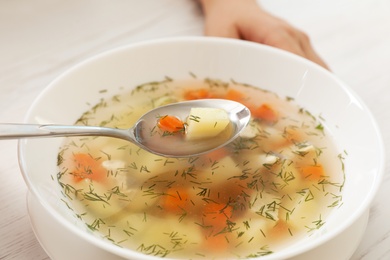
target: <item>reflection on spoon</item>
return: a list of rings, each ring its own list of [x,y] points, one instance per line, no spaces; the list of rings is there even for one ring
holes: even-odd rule
[[[36,137],[77,136],[105,136],[123,139],[131,142],[152,153],[168,157],[188,157],[198,155],[222,147],[235,139],[248,123],[250,118],[250,113],[249,109],[240,103],[228,100],[218,99],[203,99],[197,100],[180,102],[156,108],[143,115],[131,129],[121,129],[102,127],[74,125],[76,126],[48,124],[43,125],[35,124],[0,124],[0,139],[12,139]],[[158,119],[165,115],[173,115],[184,121],[188,118],[192,108],[212,108],[221,109],[225,111],[230,122],[229,126],[220,134],[211,138],[201,138],[191,139],[178,135],[168,135],[159,134],[156,128]]]

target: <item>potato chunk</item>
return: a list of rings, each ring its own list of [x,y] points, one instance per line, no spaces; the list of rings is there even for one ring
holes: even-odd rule
[[[223,132],[229,124],[230,122],[227,112],[225,110],[216,108],[192,108],[189,115],[187,119],[187,127],[186,136],[187,140],[193,140],[211,138],[216,136]]]

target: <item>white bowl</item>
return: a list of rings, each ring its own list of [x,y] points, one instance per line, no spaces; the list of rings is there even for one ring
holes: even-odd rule
[[[293,97],[297,103],[314,114],[319,114],[326,119],[326,126],[340,149],[349,152],[344,161],[346,181],[343,193],[343,205],[333,213],[320,233],[308,240],[295,246],[260,258],[264,259],[282,259],[298,255],[322,244],[338,235],[357,220],[368,208],[381,182],[384,168],[384,147],[378,127],[370,112],[360,99],[351,89],[329,72],[307,60],[286,52],[266,46],[242,41],[216,38],[196,37],[186,37],[157,40],[130,45],[107,52],[87,60],[65,73],[48,86],[33,104],[27,115],[26,123],[50,123],[73,124],[83,112],[90,108],[89,104],[97,103],[103,97],[109,97],[119,92],[119,87],[131,88],[142,83],[163,79],[166,75],[173,78],[187,78],[193,72],[200,78],[210,77],[225,80],[231,79],[268,89],[282,96]],[[19,156],[22,173],[31,193],[37,198],[52,216],[73,234],[105,250],[122,257],[140,259],[151,259],[151,257],[118,247],[87,232],[84,224],[80,222],[66,206],[56,182],[52,177],[57,173],[57,153],[63,138],[23,139],[19,144]],[[107,92],[101,93],[104,88]]]

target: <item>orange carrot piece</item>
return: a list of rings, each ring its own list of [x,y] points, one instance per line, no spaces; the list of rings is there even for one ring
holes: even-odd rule
[[[245,94],[237,90],[233,89],[229,89],[227,93],[226,94],[225,99],[231,100],[234,101],[240,102],[244,100],[245,100],[246,96]]]
[[[253,117],[261,119],[266,121],[270,123],[275,123],[278,119],[278,115],[276,111],[268,104],[262,104],[262,105],[256,108],[252,108],[251,111]]]
[[[203,88],[201,89],[193,89],[188,91],[184,93],[184,98],[187,100],[193,100],[200,99],[209,98],[211,97],[209,91],[207,89],[203,89]]]
[[[212,226],[215,228],[220,229],[226,226],[226,221],[232,217],[233,209],[233,207],[229,205],[220,204],[212,202],[207,204],[206,204],[204,208],[203,209],[203,220],[205,225],[208,226]]]
[[[162,197],[162,201],[161,205],[164,210],[174,213],[180,213],[187,209],[190,205],[189,196],[188,192],[185,189],[181,188],[170,188],[166,193],[166,195]]]
[[[322,165],[308,165],[310,166],[305,166],[301,168],[301,172],[304,178],[311,180],[319,180],[326,175],[324,175],[324,170]]]
[[[157,124],[159,128],[170,133],[175,133],[184,130],[184,123],[178,118],[174,116],[168,115],[167,115],[160,118],[159,119]]]
[[[229,244],[228,241],[224,235],[225,234],[219,234],[217,235],[212,235],[206,238],[205,242],[204,243],[206,248],[213,252],[222,252],[228,249]]]
[[[94,159],[90,154],[81,153],[77,153],[73,155],[73,168],[71,171],[75,181],[78,182],[84,179],[88,179],[97,181],[101,181],[106,175],[106,171],[105,169],[101,164],[101,163]]]

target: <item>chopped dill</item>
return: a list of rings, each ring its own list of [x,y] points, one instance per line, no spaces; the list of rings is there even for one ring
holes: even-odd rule
[[[197,122],[201,122],[200,121],[201,118],[198,116],[193,115],[189,115],[189,120]]]
[[[332,146],[326,146],[325,120],[321,115],[315,116],[305,109],[296,106],[292,97],[279,98],[276,93],[234,80],[226,81],[209,78],[200,81],[194,73],[189,72],[189,76],[206,97],[222,97],[235,94],[234,89],[240,94],[231,97],[254,107],[265,102],[271,105],[283,102],[290,112],[278,111],[280,116],[277,123],[268,123],[262,119],[253,117],[246,131],[225,147],[202,155],[185,158],[170,158],[154,155],[133,144],[115,139],[108,141],[99,137],[67,138],[57,155],[57,175],[49,175],[56,181],[61,190],[62,201],[69,210],[92,231],[97,231],[107,240],[123,248],[136,248],[139,253],[161,257],[185,256],[190,259],[200,257],[207,259],[211,257],[201,246],[213,239],[219,239],[226,244],[228,253],[221,258],[249,258],[270,255],[278,245],[269,239],[276,223],[284,222],[282,239],[291,241],[306,231],[310,233],[323,227],[329,213],[343,205],[342,189],[345,183],[345,151],[332,157],[338,158],[340,171],[331,172],[324,166],[324,173],[314,179],[314,174],[303,174],[303,166],[326,165],[329,155],[333,153]],[[171,77],[166,77],[161,80],[141,84],[126,93],[100,100],[77,119],[76,125],[96,125],[123,128],[130,127],[142,113],[158,106],[184,100],[184,92],[192,89],[187,86],[181,90]],[[162,130],[157,125],[150,128],[150,135],[156,138],[171,136],[172,132]],[[312,204],[317,201],[322,208],[315,213],[318,218],[300,213],[309,211]],[[141,237],[144,230],[158,230],[150,241]],[[88,155],[87,163],[73,158],[78,152]],[[189,114],[188,120],[200,123],[201,117]],[[300,229],[294,226],[297,217],[302,223]],[[104,89],[98,92],[103,94],[112,91]],[[201,233],[200,238],[192,236]],[[219,127],[216,121],[213,128]],[[115,111],[110,107],[119,107]]]

